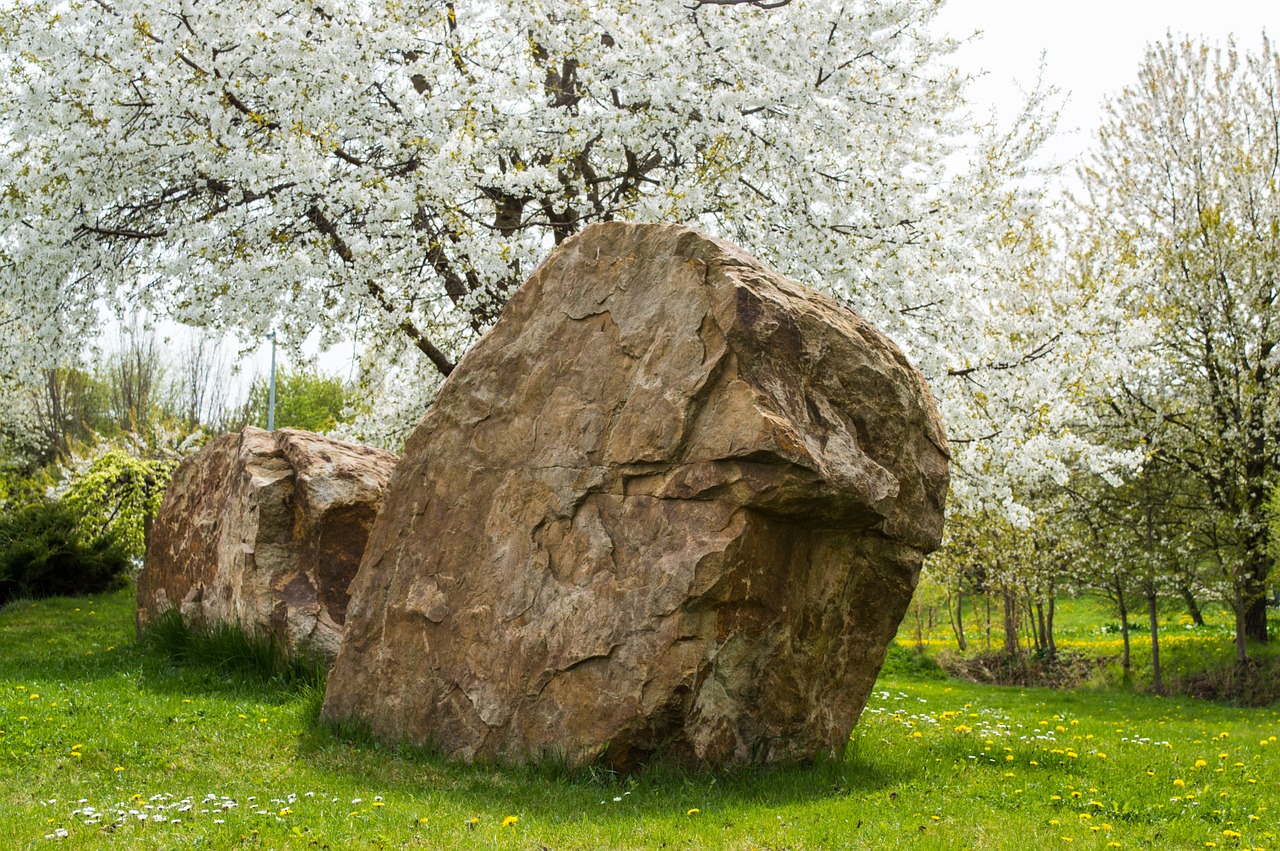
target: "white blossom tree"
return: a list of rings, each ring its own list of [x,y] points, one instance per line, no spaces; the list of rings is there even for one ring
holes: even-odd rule
[[[1081,174],[1088,193],[1083,205],[1097,246],[1087,284],[1108,278],[1116,282],[1128,324],[1152,329],[1152,346],[1109,394],[1118,417],[1159,438],[1163,465],[1173,465],[1205,495],[1205,517],[1213,516],[1214,557],[1221,561],[1236,600],[1238,633],[1255,640],[1267,640],[1265,594],[1270,566],[1265,502],[1280,469],[1280,204],[1280,56],[1264,36],[1258,53],[1242,54],[1232,42],[1222,49],[1171,36],[1150,47],[1136,81],[1112,101],[1087,168]]]
[[[318,327],[330,338],[358,335],[372,380],[388,389],[377,436],[390,441],[422,412],[425,362],[444,376],[547,250],[590,222],[611,219],[687,222],[735,241],[787,274],[839,296],[894,337],[931,382],[957,450],[956,494],[963,500],[1022,514],[1011,481],[1066,475],[1074,464],[1108,468],[1124,459],[1078,438],[1080,386],[1101,370],[1092,314],[1108,301],[1055,286],[1027,157],[1051,127],[1039,96],[1005,133],[977,120],[963,108],[964,78],[946,61],[954,43],[932,34],[936,0],[654,0],[645,4],[620,0],[315,0],[17,0],[0,11],[5,107],[0,141],[0,323],[11,342],[0,357],[0,372],[49,361],[95,328],[103,305],[256,335],[276,327],[295,340]],[[387,428],[388,407],[404,419]]]

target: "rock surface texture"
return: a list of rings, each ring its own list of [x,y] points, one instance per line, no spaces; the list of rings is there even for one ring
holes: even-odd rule
[[[831,299],[785,279],[734,247],[683,227],[611,223],[592,226],[564,243],[513,296],[496,325],[459,364],[407,444],[354,583],[344,642],[328,683],[324,716],[361,722],[382,737],[434,744],[452,758],[514,760],[554,755],[576,765],[594,759],[625,771],[655,754],[696,767],[799,760],[842,752],[909,602],[924,554],[940,543],[949,449],[930,394],[921,376],[886,337]]]
[[[271,432],[249,427],[243,433],[220,435],[178,467],[150,532],[145,564],[137,583],[137,625],[141,631],[162,612],[174,606],[193,624],[233,623],[276,636],[288,647],[331,660],[336,656],[347,611],[349,589],[397,458],[393,454],[289,428]]]

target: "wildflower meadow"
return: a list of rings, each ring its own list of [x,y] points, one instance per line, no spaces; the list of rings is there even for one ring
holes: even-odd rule
[[[1241,708],[1102,685],[1071,691],[977,685],[952,679],[895,648],[841,762],[697,775],[659,764],[630,778],[548,764],[531,766],[455,765],[419,749],[391,746],[317,723],[321,688],[307,681],[242,673],[207,661],[181,664],[134,638],[132,588],[104,596],[14,602],[0,613],[0,848],[492,848],[537,849],[648,848],[805,849],[838,848],[1280,848],[1280,708]]]

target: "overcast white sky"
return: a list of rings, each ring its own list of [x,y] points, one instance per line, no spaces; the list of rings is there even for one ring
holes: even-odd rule
[[[1100,119],[1102,100],[1134,81],[1147,44],[1162,39],[1167,31],[1203,37],[1224,44],[1233,33],[1241,49],[1257,50],[1264,28],[1271,39],[1280,38],[1280,2],[1250,0],[994,0],[949,0],[939,18],[940,30],[959,38],[980,30],[983,34],[963,47],[955,59],[965,70],[989,72],[970,92],[978,105],[996,106],[1002,118],[1011,119],[1019,104],[1019,91],[1032,89],[1044,54],[1046,80],[1068,96],[1051,153],[1056,159],[1067,159],[1082,152]]]

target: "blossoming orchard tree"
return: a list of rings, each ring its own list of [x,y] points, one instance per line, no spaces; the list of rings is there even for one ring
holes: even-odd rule
[[[1169,38],[1150,47],[1136,82],[1111,102],[1088,168],[1081,172],[1088,194],[1084,205],[1097,246],[1091,274],[1118,280],[1117,301],[1127,306],[1126,325],[1145,324],[1153,329],[1152,345],[1125,378],[1111,388],[1109,403],[1131,430],[1144,433],[1159,465],[1175,467],[1202,496],[1200,547],[1222,561],[1237,617],[1238,653],[1244,659],[1244,638],[1267,640],[1266,593],[1270,564],[1266,500],[1280,472],[1280,193],[1280,55],[1265,37],[1258,53],[1242,54],[1233,43],[1219,50],[1189,39]]]
[[[1106,302],[1053,286],[1036,194],[1026,190],[1026,157],[1049,129],[1041,100],[1002,134],[964,112],[963,78],[946,60],[954,44],[931,32],[936,0],[403,0],[17,0],[0,11],[5,108],[0,136],[0,321],[9,340],[0,365],[7,373],[56,360],[94,331],[104,306],[255,335],[277,328],[296,340],[318,327],[328,339],[357,335],[383,399],[365,437],[390,441],[420,415],[431,372],[444,376],[548,250],[592,221],[616,219],[687,222],[737,242],[787,274],[837,295],[891,334],[930,379],[957,450],[957,494],[1017,509],[1012,483],[1023,477],[1064,476],[1075,462],[1108,468],[1118,458],[1077,439],[1079,386],[1104,368],[1091,314]]]

